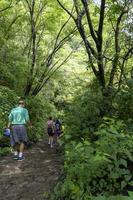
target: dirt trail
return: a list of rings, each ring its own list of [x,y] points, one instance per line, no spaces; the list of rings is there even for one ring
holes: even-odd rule
[[[58,180],[61,166],[61,156],[56,152],[55,148],[51,149],[49,147],[47,143],[42,141],[25,152],[25,160],[20,162],[13,160],[12,159],[11,155],[5,157],[1,159],[0,157],[0,200],[47,200],[49,199],[49,195],[52,191]]]

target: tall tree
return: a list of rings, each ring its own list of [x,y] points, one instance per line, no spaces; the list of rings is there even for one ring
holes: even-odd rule
[[[62,0],[57,0],[59,4],[62,8],[73,20],[83,41],[88,57],[88,62],[95,76],[98,81],[102,91],[104,95],[109,95],[110,88],[112,88],[114,83],[118,82],[117,75],[118,70],[121,69],[121,73],[119,78],[119,82],[124,73],[125,62],[130,58],[133,51],[133,45],[127,45],[126,39],[128,34],[128,30],[126,29],[127,23],[130,19],[129,13],[131,12],[132,5],[130,0],[123,1],[119,0],[114,1],[114,0],[109,1],[105,0],[90,1],[88,0],[73,0],[72,7],[74,7],[73,14],[69,10],[70,4],[68,5],[64,4]]]
[[[24,6],[27,11],[27,17],[29,21],[28,25],[30,29],[28,33],[28,40],[24,49],[24,54],[26,53],[28,56],[28,66],[29,70],[28,75],[27,82],[25,90],[25,95],[34,95],[34,96],[38,94],[47,82],[52,75],[67,61],[71,54],[72,53],[68,53],[65,58],[63,58],[60,62],[60,60],[57,55],[59,51],[66,43],[72,36],[75,31],[75,27],[71,29],[63,35],[62,32],[65,28],[71,17],[69,17],[63,20],[60,19],[62,18],[57,16],[57,19],[53,19],[54,15],[52,18],[51,14],[46,10],[51,10],[51,12],[57,11],[54,13],[61,15],[61,9],[56,10],[57,3],[51,4],[50,1],[46,1],[42,0],[38,1],[38,2],[34,0],[26,0],[24,1],[23,2]],[[47,23],[52,23],[52,27]],[[44,48],[43,43],[45,43],[45,47]],[[52,30],[54,26],[55,30]],[[48,42],[45,40],[49,40]],[[55,27],[58,26],[59,28]]]
[[[4,67],[4,74],[1,75],[2,82],[6,75],[9,71],[11,72],[10,77],[18,74],[14,83],[15,86],[17,81],[19,83],[25,82],[25,86],[21,84],[23,88],[23,92],[25,96],[32,95],[36,96],[41,90],[50,78],[69,58],[72,52],[70,47],[68,52],[60,59],[60,55],[62,55],[62,49],[67,47],[67,41],[72,38],[76,30],[76,27],[68,27],[67,25],[71,17],[69,17],[62,12],[62,9],[58,7],[58,3],[55,1],[54,3],[48,0],[41,0],[37,1],[33,0],[28,0],[18,1],[14,0],[7,2],[6,0],[2,0],[0,3],[1,7],[0,12],[0,22],[1,26],[0,35],[0,44],[1,42],[0,55],[1,59],[0,63],[0,67]],[[24,69],[25,74],[20,78],[21,71]],[[23,65],[23,69],[19,67]],[[5,70],[7,68],[9,69]]]

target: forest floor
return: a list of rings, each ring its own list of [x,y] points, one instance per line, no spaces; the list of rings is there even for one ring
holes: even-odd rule
[[[16,161],[12,159],[12,155],[4,156],[6,157],[1,158],[0,163],[0,200],[49,200],[50,198],[50,194],[53,193],[54,186],[55,186],[58,180],[60,173],[62,159],[60,154],[56,152],[56,147],[51,149],[47,143],[47,141],[40,141],[35,145],[25,151],[25,160],[20,162],[21,161]]]

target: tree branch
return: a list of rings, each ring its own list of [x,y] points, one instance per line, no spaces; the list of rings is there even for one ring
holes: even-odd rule
[[[22,16],[19,15],[15,17],[14,18],[10,24],[7,30],[6,36],[7,34],[7,40],[9,36],[8,33],[9,31],[13,25],[14,23],[15,25],[15,23],[18,19],[18,18]]]
[[[12,0],[9,5],[6,7],[2,9],[0,9],[0,12],[6,11],[7,9],[12,8]]]
[[[90,12],[88,6],[87,0],[82,0],[82,1],[85,11],[88,23],[91,35],[95,42],[96,44],[97,42],[97,38],[93,27],[92,22],[90,15]]]
[[[127,13],[127,10],[123,9],[117,20],[115,31],[115,55],[112,65],[112,71],[111,69],[109,84],[107,85],[112,86],[116,70],[117,70],[117,66],[119,58],[120,49],[119,44],[119,36],[120,32],[119,27],[122,20],[122,17],[125,16],[123,15]]]
[[[105,4],[106,0],[101,0],[101,5],[100,12],[100,16],[98,30],[98,36],[102,44],[102,39],[103,25],[104,20],[105,8]]]
[[[75,18],[73,14],[71,13],[73,12],[71,12],[58,0],[57,1],[59,4],[63,9],[64,10],[66,11],[68,15],[72,17],[75,22]]]
[[[50,78],[54,75],[57,70],[59,70],[59,68],[67,62],[73,52],[73,50],[61,63],[59,66],[50,73],[48,74],[50,75],[46,75],[48,76],[44,78],[46,78],[40,85],[37,89],[38,90],[33,90],[32,95],[35,96],[39,93],[44,86]]]

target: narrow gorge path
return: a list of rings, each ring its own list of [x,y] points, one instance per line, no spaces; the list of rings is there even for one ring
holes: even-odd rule
[[[41,141],[25,152],[25,160],[20,162],[21,161],[18,161],[12,160],[11,154],[2,158],[0,158],[0,200],[49,200],[49,196],[53,191],[55,185],[57,184],[60,172],[62,159],[61,158],[61,154],[60,156],[57,152],[55,148],[50,149],[50,148],[46,142],[42,141]]]

